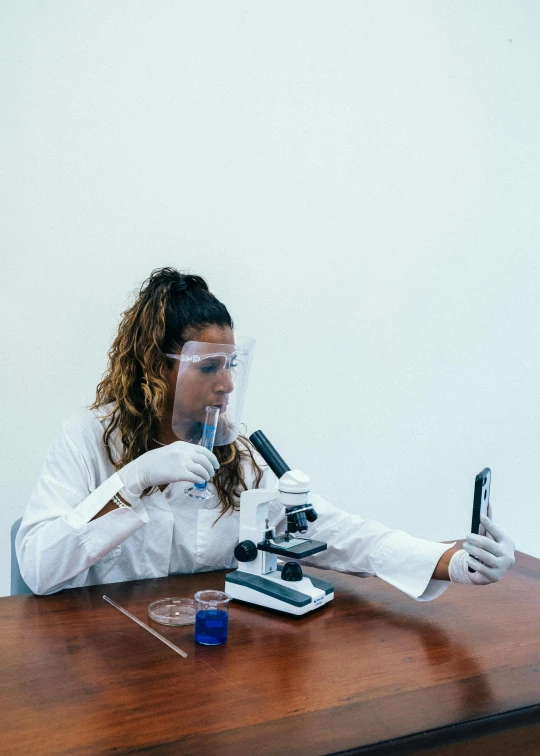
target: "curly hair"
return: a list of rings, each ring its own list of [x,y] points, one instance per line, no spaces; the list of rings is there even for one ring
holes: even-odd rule
[[[96,398],[90,409],[102,409],[104,405],[113,404],[106,418],[111,418],[104,433],[104,441],[109,459],[117,471],[150,449],[164,414],[168,389],[166,377],[167,359],[164,354],[180,351],[187,338],[187,332],[213,326],[233,328],[233,321],[226,307],[209,291],[206,281],[200,276],[181,273],[172,267],[164,267],[153,271],[143,283],[133,304],[123,312],[116,336],[108,353],[108,366],[96,390]],[[213,448],[221,466],[214,476],[212,481],[217,491],[221,506],[221,515],[228,511],[238,509],[240,493],[247,489],[242,462],[246,459],[254,471],[254,488],[259,486],[263,473],[255,459],[250,442],[241,435],[234,443]],[[122,444],[121,457],[114,459],[111,446],[111,436],[117,428]],[[154,492],[154,488],[145,490],[144,495]]]

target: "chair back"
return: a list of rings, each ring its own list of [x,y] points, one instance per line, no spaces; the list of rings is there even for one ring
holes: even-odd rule
[[[23,579],[20,570],[15,548],[15,540],[23,518],[19,518],[12,526],[11,531],[11,595],[29,594],[33,593]]]

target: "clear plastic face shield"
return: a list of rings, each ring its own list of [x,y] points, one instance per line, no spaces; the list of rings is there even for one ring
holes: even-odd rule
[[[236,344],[220,344],[192,341],[186,342],[180,355],[166,355],[178,362],[178,368],[172,420],[173,431],[179,439],[197,444],[201,441],[207,406],[214,406],[220,409],[214,445],[219,446],[232,443],[238,437],[250,369],[256,340],[249,338],[237,339]]]

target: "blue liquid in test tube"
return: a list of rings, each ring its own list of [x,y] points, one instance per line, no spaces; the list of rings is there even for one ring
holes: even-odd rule
[[[220,409],[218,407],[210,406],[206,406],[206,415],[204,428],[200,445],[211,451],[213,450],[216,433]],[[212,495],[206,492],[207,486],[207,481],[200,484],[194,483],[193,487],[187,491],[190,495],[196,498],[206,498]]]

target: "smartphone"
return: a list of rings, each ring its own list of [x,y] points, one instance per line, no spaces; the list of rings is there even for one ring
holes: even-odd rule
[[[474,489],[472,519],[471,532],[478,535],[486,535],[485,529],[481,524],[480,517],[481,513],[487,515],[490,495],[491,472],[490,468],[484,468],[481,472],[476,475]],[[469,566],[468,569],[472,574],[476,571]]]
[[[480,521],[480,515],[483,514],[487,515],[490,495],[491,472],[490,468],[486,468],[476,475],[474,489],[473,506],[471,532],[480,535],[485,535],[485,530]]]

